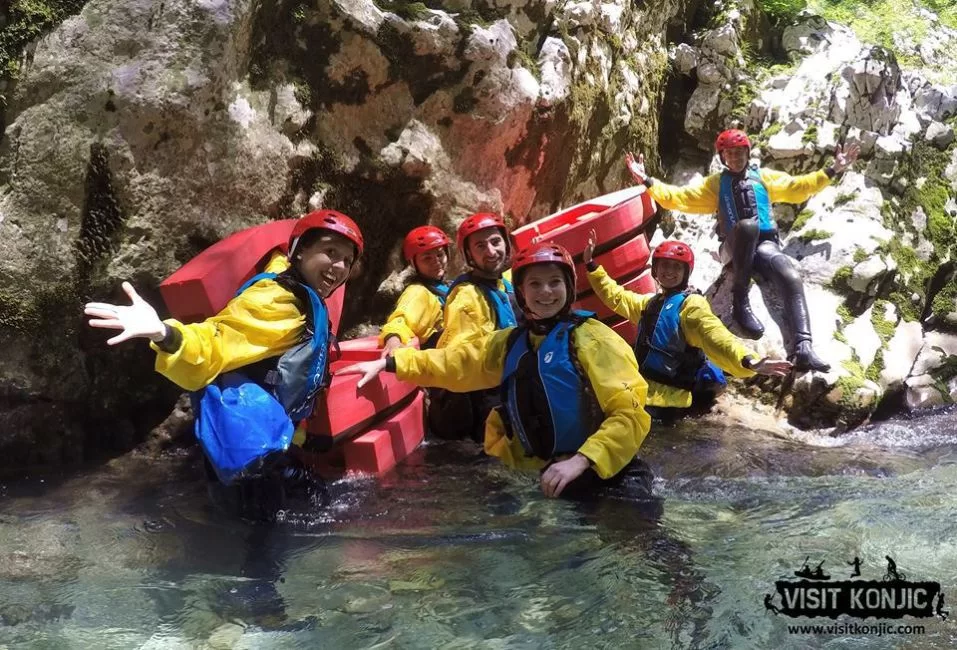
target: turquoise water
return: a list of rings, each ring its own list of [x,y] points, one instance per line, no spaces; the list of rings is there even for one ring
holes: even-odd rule
[[[510,472],[463,444],[431,444],[383,481],[353,480],[333,484],[334,504],[320,513],[288,513],[280,526],[260,529],[217,513],[208,504],[197,457],[191,453],[157,459],[129,456],[67,479],[29,477],[3,483],[0,516],[0,647],[59,648],[850,648],[950,648],[957,645],[955,619],[906,619],[887,623],[923,624],[924,635],[790,635],[787,624],[834,621],[777,616],[765,610],[762,598],[810,557],[840,579],[854,555],[863,559],[863,576],[880,577],[887,553],[910,578],[939,581],[950,605],[957,601],[957,413],[943,413],[911,421],[884,423],[839,439],[808,435],[797,441],[701,421],[653,432],[642,452],[659,477],[654,488],[662,510],[612,500],[590,506],[543,499],[533,477]]]

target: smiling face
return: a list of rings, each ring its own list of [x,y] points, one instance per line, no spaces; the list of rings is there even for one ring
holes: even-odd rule
[[[467,237],[466,244],[473,268],[491,275],[499,275],[505,271],[508,261],[508,244],[501,230],[497,227],[490,227],[479,230]]]
[[[686,264],[677,260],[667,259],[657,259],[654,264],[654,277],[664,290],[669,290],[675,288],[683,284],[685,280],[685,274],[688,268]]]
[[[559,265],[551,263],[545,264],[534,264],[525,271],[521,283],[521,289],[524,297],[526,310],[531,318],[538,320],[545,320],[558,314],[564,307],[568,296],[567,277]]]
[[[414,256],[413,260],[415,268],[420,275],[428,279],[440,281],[445,277],[449,260],[446,247],[443,246],[438,248],[423,252]]]
[[[318,237],[310,238],[305,244],[300,243],[293,262],[307,284],[317,292],[321,297],[326,298],[348,278],[352,266],[355,261],[355,246],[350,240],[336,233],[320,230]]]
[[[740,146],[742,147],[734,147],[724,150],[721,154],[722,162],[734,173],[739,173],[745,169],[749,161],[750,152],[748,147]]]

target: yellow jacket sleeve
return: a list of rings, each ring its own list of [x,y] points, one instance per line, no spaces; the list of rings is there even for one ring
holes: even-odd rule
[[[656,179],[647,190],[653,199],[662,207],[666,209],[698,214],[714,213],[718,208],[719,200],[719,174],[713,174],[699,182],[685,186],[677,186],[664,183]]]
[[[494,313],[481,291],[474,284],[460,284],[451,291],[446,301],[443,320],[445,329],[440,337],[436,347],[442,348],[457,344],[477,336],[480,337],[490,334],[496,330],[496,322]],[[504,289],[504,285],[500,283],[500,288]]]
[[[687,343],[702,350],[710,360],[723,370],[739,378],[752,377],[755,371],[744,368],[740,361],[751,352],[727,329],[719,318],[714,315],[706,298],[701,295],[693,294],[688,296],[682,306],[680,317],[681,328]]]
[[[640,321],[643,310],[655,294],[638,294],[625,289],[618,284],[600,265],[595,271],[588,273],[588,281],[595,294],[602,302],[606,306],[620,316],[636,324]]]
[[[770,202],[800,203],[804,202],[830,184],[830,179],[824,171],[818,171],[798,176],[791,176],[783,172],[761,168],[760,173],[761,178],[768,191]]]
[[[428,350],[418,350],[411,348],[398,348],[393,354],[396,365],[396,375],[400,380],[426,387],[437,387],[457,392],[469,392],[494,388],[501,383],[505,360],[508,335],[515,328],[508,328],[483,337],[474,337],[453,346]]]
[[[635,356],[625,341],[606,325],[594,319],[590,319],[574,330],[574,341],[579,361],[589,380],[605,418],[599,429],[586,440],[579,451],[593,462],[596,473],[602,478],[610,478],[619,472],[634,458],[650,429],[650,417],[644,409],[647,387],[645,380],[640,376]]]
[[[305,317],[298,300],[293,294],[272,280],[261,280],[238,296],[232,299],[220,313],[202,322],[188,325],[173,319],[165,320],[166,325],[177,329],[182,336],[182,343],[176,351],[171,353],[164,352],[154,342],[150,345],[157,353],[155,369],[185,390],[194,391],[203,388],[215,379],[218,375],[284,352],[297,343],[305,331]],[[291,265],[285,255],[277,252],[268,261],[264,271],[279,274]]]
[[[178,350],[172,353],[163,352],[154,344],[150,345],[158,352],[154,369],[188,391],[199,390],[215,379],[218,375],[285,352],[299,340],[305,329],[305,318],[295,296],[271,280],[262,280],[229,302],[219,314],[200,323],[185,325],[173,319],[165,321],[170,327],[175,327],[182,336],[182,342]]]
[[[443,312],[438,297],[421,284],[411,284],[401,294],[393,311],[380,331],[378,344],[382,346],[390,335],[397,335],[403,344],[407,344],[413,337],[417,337],[423,343],[437,331],[442,328]]]

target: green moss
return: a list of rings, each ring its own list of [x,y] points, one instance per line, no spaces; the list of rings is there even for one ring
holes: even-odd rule
[[[816,143],[818,135],[818,126],[814,123],[810,124],[802,135],[802,143],[807,144],[811,144]]]
[[[541,73],[537,61],[526,51],[524,43],[519,43],[517,47],[509,53],[507,64],[511,69],[519,66],[527,69],[540,83],[541,79]]]
[[[853,273],[853,269],[849,266],[841,266],[835,273],[828,285],[833,290],[838,293],[847,294],[853,293],[849,283]]]
[[[802,233],[798,236],[800,240],[806,243],[817,240],[826,240],[833,236],[833,233],[824,230],[816,229],[812,229]]]
[[[773,26],[782,28],[788,25],[793,24],[798,14],[807,7],[807,0],[759,0],[758,4],[767,16]]]
[[[869,255],[865,250],[859,247],[856,247],[852,258],[855,264],[858,264],[868,259]]]
[[[834,203],[834,207],[838,207],[852,201],[855,197],[855,193],[839,193],[835,198]]]
[[[909,183],[899,198],[898,205],[893,207],[887,201],[883,210],[884,226],[899,235],[881,246],[881,250],[897,262],[898,270],[895,301],[901,310],[902,316],[908,320],[917,320],[920,315],[921,304],[926,298],[926,289],[929,281],[943,262],[957,257],[957,237],[954,232],[953,221],[946,211],[945,206],[949,191],[944,171],[949,162],[952,150],[940,151],[923,139],[914,140],[912,151],[901,164],[900,173],[904,178],[925,178],[923,184]],[[914,250],[903,243],[905,233],[925,238],[933,245],[929,261],[920,259]],[[911,216],[919,208],[927,215],[927,226],[922,233],[914,233]],[[916,293],[921,299],[916,305],[909,297]]]
[[[865,372],[865,378],[876,383],[879,381],[880,375],[885,366],[884,359],[884,349],[882,348],[876,352],[874,360]]]
[[[0,11],[0,81],[13,81],[18,78],[20,70],[20,57],[25,47],[31,42],[48,32],[67,18],[80,12],[88,0],[13,0],[9,7]],[[0,92],[0,111],[7,106],[7,97]]]
[[[886,319],[885,316],[887,307],[890,303],[886,300],[878,299],[872,304],[871,323],[880,340],[884,349],[893,336],[896,330],[897,323]]]
[[[845,327],[853,322],[854,318],[849,309],[844,303],[838,306],[836,311],[837,315],[840,320],[841,328]]]
[[[419,2],[406,2],[403,0],[375,0],[376,6],[383,11],[391,12],[408,21],[422,20],[430,15],[429,8],[426,4]]]
[[[797,215],[791,228],[792,231],[796,231],[803,228],[814,214],[813,210],[803,209]]]
[[[943,317],[957,311],[957,283],[952,282],[935,295],[932,304],[932,313],[940,317]]]

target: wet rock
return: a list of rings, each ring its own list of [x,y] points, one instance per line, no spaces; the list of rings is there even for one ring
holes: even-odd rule
[[[954,140],[954,129],[950,126],[934,121],[928,127],[925,134],[925,139],[933,143],[938,148],[942,150],[947,149]]]

